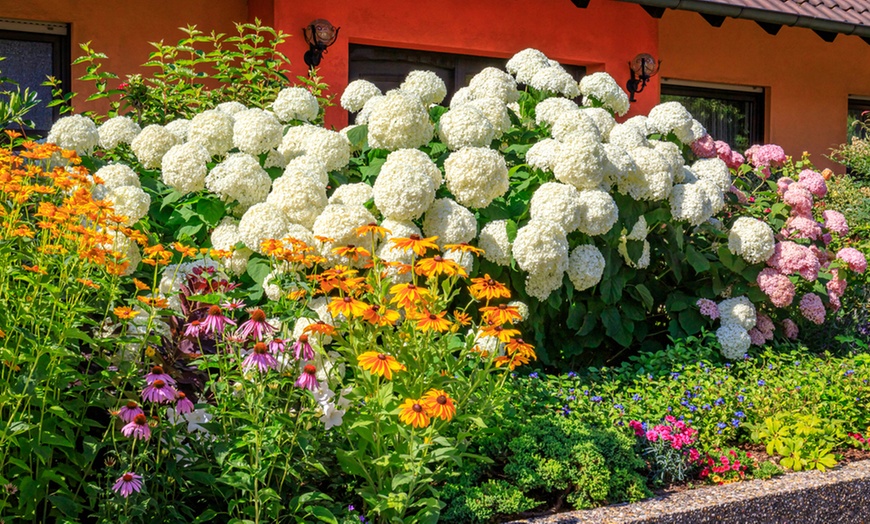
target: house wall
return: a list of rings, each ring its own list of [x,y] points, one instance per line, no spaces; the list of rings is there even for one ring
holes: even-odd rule
[[[175,42],[184,36],[178,28],[190,24],[207,33],[213,31],[235,33],[234,22],[245,22],[248,13],[246,0],[23,0],[0,0],[0,18],[69,23],[72,59],[82,54],[78,44],[90,41],[93,49],[108,55],[101,70],[117,73],[123,79],[125,75],[143,71],[141,64],[146,62],[153,47],[147,42],[156,41]],[[85,72],[83,66],[73,66],[72,71],[72,90],[83,94],[92,92],[93,83],[75,80]],[[73,101],[77,111],[101,106],[98,102],[84,103],[85,96],[79,96]]]
[[[527,47],[535,47],[559,62],[586,66],[589,72],[607,71],[623,86],[629,77],[628,61],[641,51],[657,55],[658,23],[635,5],[608,0],[593,0],[587,8],[577,8],[568,0],[444,0],[422,4],[405,0],[333,0],[326,2],[303,0],[249,0],[250,16],[269,20],[270,13],[275,27],[293,35],[283,49],[293,64],[294,74],[304,74],[303,54],[307,49],[301,29],[315,19],[323,18],[340,28],[338,39],[325,55],[319,70],[333,93],[340,95],[347,84],[349,65],[348,54],[351,43],[506,58]],[[658,82],[656,78],[633,106],[633,113],[646,113],[657,101]],[[347,123],[347,113],[338,106],[327,110],[327,124],[342,128]]]
[[[766,93],[766,141],[781,145],[789,155],[800,156],[803,151],[810,152],[815,165],[842,171],[843,167],[822,157],[846,140],[847,105],[849,95],[870,96],[870,46],[856,36],[838,35],[833,43],[825,42],[812,31],[804,28],[783,27],[776,36],[769,35],[752,21],[727,18],[721,28],[712,27],[697,13],[668,10],[660,21],[660,52],[663,61],[660,74],[667,78],[765,87]]]

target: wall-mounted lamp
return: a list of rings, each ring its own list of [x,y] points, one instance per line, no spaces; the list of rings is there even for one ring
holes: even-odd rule
[[[311,22],[307,27],[303,28],[303,32],[305,39],[309,46],[309,50],[304,55],[304,62],[310,67],[315,67],[319,65],[323,54],[326,53],[327,48],[335,42],[340,28],[334,27],[328,20],[322,19],[318,19]]]
[[[636,102],[634,95],[643,91],[650,79],[658,72],[661,62],[657,62],[655,58],[649,54],[643,53],[637,55],[629,64],[631,73],[631,77],[627,82],[626,86],[630,96],[629,102]]]

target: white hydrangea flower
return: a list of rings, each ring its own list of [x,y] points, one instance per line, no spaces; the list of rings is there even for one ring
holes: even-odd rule
[[[235,275],[239,275],[245,272],[249,258],[254,252],[246,247],[236,249],[235,247],[239,242],[243,242],[242,236],[239,232],[239,221],[231,217],[224,217],[212,232],[210,237],[212,245],[215,249],[227,251],[232,251],[232,257],[221,259],[220,264]]]
[[[717,213],[723,209],[725,204],[724,194],[711,180],[698,180],[696,183],[703,189],[706,194],[707,198],[711,205],[713,214]]]
[[[604,182],[608,185],[617,185],[621,184],[623,179],[632,179],[638,176],[639,169],[632,156],[624,148],[612,143],[607,143],[602,145],[605,155],[605,161],[603,166],[604,172]]]
[[[541,220],[550,221],[560,225],[568,233],[575,231],[580,225],[581,218],[580,214],[583,204],[581,200],[581,192],[573,186],[557,182],[548,182],[541,185],[532,196],[530,203],[530,216],[532,220]]]
[[[716,158],[698,159],[690,168],[700,180],[708,180],[722,191],[725,192],[729,190],[732,184],[732,180],[730,170],[723,160]]]
[[[610,112],[602,108],[596,108],[585,108],[581,109],[582,112],[590,117],[594,122],[603,140],[607,141],[609,139],[609,135],[616,123]]]
[[[563,281],[564,273],[561,274],[555,273],[529,273],[526,278],[525,283],[525,288],[528,295],[541,301],[546,301],[552,292],[562,287]]]
[[[623,124],[617,124],[612,128],[608,137],[609,143],[616,145],[628,151],[636,148],[645,147],[649,147],[649,142],[642,130],[636,126],[625,123]]]
[[[775,240],[773,231],[767,223],[752,217],[744,216],[738,218],[733,224],[729,233],[728,242],[729,249],[733,254],[738,255],[751,264],[756,264],[767,260],[774,254]]]
[[[131,142],[131,149],[144,168],[148,169],[159,168],[163,157],[172,147],[180,142],[177,137],[162,126],[154,124],[145,127]]]
[[[692,170],[689,166],[683,165],[674,173],[674,179],[675,183],[682,184],[690,184],[695,182],[699,180],[696,174]]]
[[[618,219],[618,208],[615,201],[609,193],[602,190],[594,189],[579,191],[579,197],[580,205],[578,213],[578,224],[577,229],[586,234],[593,236],[605,234],[611,229]]]
[[[570,112],[579,110],[579,106],[574,101],[561,97],[550,97],[538,103],[535,108],[535,114],[536,122],[539,126],[545,124],[552,127],[560,116]]]
[[[438,104],[445,98],[447,91],[444,81],[435,73],[431,71],[417,70],[409,73],[400,87],[401,90],[413,93],[420,97],[424,105],[428,106],[434,104]]]
[[[248,109],[245,105],[239,102],[235,101],[230,101],[221,103],[216,106],[215,110],[225,113],[232,116],[240,112],[244,111]]]
[[[262,254],[262,241],[272,239],[282,239],[288,236],[291,228],[291,222],[286,218],[281,210],[275,206],[266,202],[262,202],[253,205],[245,212],[238,224],[238,233],[241,240],[252,251]]]
[[[180,118],[170,122],[166,124],[165,128],[172,133],[178,138],[181,143],[187,141],[187,135],[189,128],[191,120]]]
[[[567,272],[569,278],[577,291],[588,289],[598,284],[602,278],[606,263],[604,258],[599,249],[592,244],[578,245],[570,254]]]
[[[77,114],[60,118],[52,127],[46,139],[46,143],[53,143],[66,150],[74,150],[77,154],[82,155],[90,154],[100,143],[100,135],[96,126],[92,120],[85,116]]]
[[[443,183],[443,178],[440,170],[425,152],[415,149],[402,149],[391,152],[388,156],[388,161],[406,165],[410,169],[426,173],[433,182],[435,189],[440,188]]]
[[[123,164],[108,164],[95,172],[94,176],[104,181],[100,193],[104,193],[109,190],[125,186],[129,186],[142,187],[139,178],[135,171],[128,166]],[[97,196],[97,188],[95,188],[94,197],[100,199],[105,198],[105,196]]]
[[[301,225],[308,229],[312,228],[316,219],[327,205],[326,189],[314,179],[303,174],[291,173],[277,178],[273,183],[272,189],[265,201],[280,209],[289,220]]]
[[[355,123],[361,125],[367,125],[370,114],[387,98],[383,95],[376,95],[368,99],[358,113],[355,119]]]
[[[572,185],[579,189],[594,189],[599,187],[603,180],[606,157],[601,144],[585,135],[579,134],[571,137],[560,145],[559,154],[553,165],[553,173],[559,181]]]
[[[233,145],[242,152],[254,155],[259,155],[279,146],[282,140],[283,127],[274,114],[257,108],[253,108],[234,114],[235,121],[233,128]]]
[[[296,120],[311,121],[316,119],[319,113],[320,109],[317,99],[309,90],[302,87],[288,87],[281,90],[272,105],[272,110],[279,120],[286,123],[292,120]]]
[[[334,264],[348,264],[348,259],[334,254],[333,249],[349,245],[357,245],[364,241],[357,234],[356,230],[361,227],[376,222],[374,217],[365,207],[340,204],[329,204],[316,219],[313,228],[313,235],[321,237],[325,237],[332,240],[332,242],[319,243],[321,254]]]
[[[564,96],[567,98],[574,98],[581,95],[578,84],[571,75],[560,66],[550,66],[552,67],[541,68],[534,74],[528,85],[540,91]]]
[[[432,179],[425,169],[418,168],[420,158],[415,155],[407,155],[400,150],[389,155],[381,168],[373,187],[373,196],[375,205],[384,216],[397,220],[410,220],[418,218],[430,207],[435,198],[436,187]],[[426,156],[426,161],[437,170],[436,166]],[[404,162],[407,157],[412,162]]]
[[[473,214],[467,209],[448,198],[435,199],[430,208],[426,211],[423,221],[423,230],[427,237],[438,236],[436,243],[441,247],[447,244],[469,243],[477,234],[477,223]]]
[[[697,120],[693,119],[690,133],[688,135],[678,136],[682,143],[689,145],[697,140],[702,138],[708,134],[706,130],[701,123]]]
[[[469,104],[478,109],[486,118],[492,126],[495,134],[495,138],[501,137],[511,126],[511,121],[507,111],[506,105],[499,99],[492,97],[486,97],[471,101]]]
[[[223,156],[233,147],[233,135],[234,119],[229,113],[219,110],[207,110],[193,117],[188,127],[187,136],[188,141],[202,145],[208,151],[211,156]]]
[[[547,138],[535,143],[526,153],[526,163],[533,168],[545,171],[552,171],[555,158],[558,158],[560,143],[554,139]]]
[[[721,347],[722,353],[725,358],[732,360],[743,358],[749,349],[751,344],[751,339],[747,330],[736,324],[724,324],[716,331],[716,335]]]
[[[648,233],[648,224],[644,216],[642,214],[637,220],[633,226],[631,231],[627,234],[626,238],[629,240],[646,240]]]
[[[474,208],[486,208],[494,199],[503,195],[509,189],[509,179],[508,170],[503,156],[496,151],[487,148],[465,147],[457,151],[453,152],[444,163],[446,184],[448,188],[458,202],[464,206]]]
[[[460,106],[464,104],[469,103],[474,100],[474,95],[469,87],[462,87],[455,92],[450,101],[449,106],[452,109]]]
[[[691,225],[696,226],[705,222],[713,213],[712,206],[703,187],[699,184],[695,183],[689,183],[687,184],[678,184],[673,187],[669,201],[671,213],[674,219],[688,222]]]
[[[662,103],[654,107],[650,112],[648,116],[647,125],[653,130],[662,134],[666,134],[672,132],[678,136],[688,136],[691,132],[693,118],[683,105],[678,102],[674,101]]]
[[[434,129],[425,106],[416,95],[399,91],[394,91],[387,94],[383,100],[379,101],[371,111],[367,120],[369,145],[373,148],[393,151],[398,149],[415,148],[425,145],[433,138]]]
[[[305,125],[292,127],[284,135],[278,150],[288,161],[288,167],[294,158],[304,155],[313,156],[322,162],[327,172],[344,168],[349,162],[351,152],[349,140],[339,133],[317,126],[306,124]]]
[[[442,142],[451,150],[456,150],[466,147],[488,147],[496,135],[493,126],[481,111],[469,103],[449,110],[441,116],[439,123],[439,136]]]
[[[552,127],[552,137],[561,141],[567,141],[572,135],[579,134],[584,135],[588,140],[601,141],[601,134],[593,118],[589,114],[579,110],[566,112],[557,117]]]
[[[569,257],[569,249],[565,232],[557,223],[541,220],[533,220],[518,230],[516,238],[512,246],[513,256],[520,268],[528,272],[526,284],[526,290],[529,295],[544,301],[550,293],[561,286],[563,276],[568,267]]]
[[[746,330],[752,329],[755,326],[757,317],[756,313],[756,309],[750,300],[745,296],[738,296],[740,297],[730,298],[722,301],[717,305],[720,315],[720,321],[722,325],[734,324],[739,326]]]
[[[466,274],[470,275],[473,271],[475,257],[471,252],[464,252],[460,250],[446,250],[443,255],[443,259],[452,261],[456,263],[465,270]]]
[[[606,108],[621,116],[628,112],[629,108],[629,100],[627,95],[617,83],[608,73],[598,72],[583,77],[579,84],[580,91],[584,95],[583,102],[584,105],[592,105],[590,98],[594,98]]]
[[[263,164],[264,169],[276,168],[281,169],[285,169],[288,162],[286,158],[276,149],[271,149],[268,153]]]
[[[530,312],[529,307],[527,304],[521,301],[510,301],[506,306],[516,308],[521,317],[520,321],[522,322],[527,320]]]
[[[493,67],[487,67],[471,79],[469,86],[473,98],[495,97],[506,103],[516,102],[519,98],[519,93],[514,78],[505,72]]]
[[[628,151],[639,168],[636,176],[626,177],[621,180],[618,186],[620,192],[628,195],[637,200],[663,200],[669,197],[673,184],[674,175],[671,169],[671,165],[665,157],[651,148],[636,148]]]
[[[109,150],[113,149],[121,144],[130,144],[135,137],[141,132],[141,127],[129,117],[125,116],[117,116],[108,120],[98,128],[100,146],[104,149]]]
[[[130,185],[118,187],[110,190],[106,196],[113,204],[115,214],[126,217],[124,224],[130,226],[134,224],[147,215],[151,202],[150,196],[137,186]]]
[[[675,175],[681,171],[684,165],[684,160],[680,149],[678,145],[669,141],[661,141],[656,140],[652,141],[649,141],[654,150],[661,154],[669,163],[671,172]]]
[[[527,48],[515,54],[506,64],[506,70],[511,74],[515,76],[517,82],[521,84],[530,84],[533,77],[539,70],[550,67],[549,60],[544,53],[536,49],[531,48]]]
[[[655,131],[648,126],[648,117],[644,115],[637,115],[627,119],[623,124],[627,126],[634,127],[645,137],[647,137]]]
[[[243,209],[266,200],[271,187],[271,179],[254,156],[243,153],[234,153],[212,169],[205,179],[205,183],[208,190],[219,195],[223,200],[228,201],[236,200]]]
[[[295,158],[287,162],[283,175],[289,175],[299,173],[312,178],[325,188],[329,183],[329,176],[325,164],[315,156],[306,154]]]
[[[478,241],[478,247],[484,251],[483,256],[486,259],[496,264],[504,266],[509,266],[512,258],[511,251],[511,243],[508,238],[507,229],[507,220],[498,220],[488,223],[481,229]]]
[[[372,186],[362,182],[359,183],[345,184],[338,187],[328,199],[328,204],[342,204],[359,206],[363,206],[374,197]]]
[[[165,184],[182,193],[188,193],[204,189],[207,172],[207,163],[211,157],[206,149],[197,143],[190,142],[173,146],[163,158],[161,178]]]
[[[288,282],[282,286],[282,277],[286,274],[292,271],[288,266],[281,267],[279,266],[266,275],[263,281],[262,285],[264,292],[269,300],[274,301],[278,301],[289,293],[298,290],[299,286],[294,282]]]
[[[350,112],[359,112],[367,102],[374,97],[382,96],[381,90],[374,84],[366,80],[359,79],[349,83],[342,95],[340,101],[341,107]]]

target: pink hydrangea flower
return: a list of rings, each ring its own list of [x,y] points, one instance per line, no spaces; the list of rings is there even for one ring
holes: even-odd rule
[[[816,197],[824,197],[827,193],[827,186],[823,177],[820,173],[806,169],[799,173],[799,178],[798,185],[808,190]]]
[[[849,231],[849,227],[845,217],[842,213],[832,210],[825,210],[822,215],[824,222],[824,227],[828,230],[839,235],[846,235]]]
[[[757,281],[760,288],[770,299],[774,306],[779,307],[788,307],[792,302],[795,295],[795,286],[788,277],[780,273],[776,269],[770,268],[765,268],[758,274]]]
[[[854,248],[847,247],[842,249],[837,253],[836,258],[842,260],[848,264],[850,270],[863,274],[867,266],[867,262],[864,254],[860,251]]]
[[[813,293],[806,293],[801,299],[799,307],[802,314],[806,319],[818,325],[824,324],[826,312],[824,305],[820,297]]]
[[[820,248],[815,245],[810,245],[809,248],[817,258],[820,264],[820,267],[825,267],[828,265],[829,257],[828,252],[825,250]]]
[[[749,201],[744,193],[735,186],[733,185],[729,188],[729,192],[737,196],[738,203],[744,205],[748,204]]]
[[[826,233],[822,235],[822,239],[826,247],[828,245],[832,242],[832,236],[830,233]]]
[[[794,180],[788,177],[782,177],[777,180],[777,192],[781,197],[787,191],[791,184],[793,184]]]
[[[784,275],[789,275],[794,273],[798,273],[804,278],[809,281],[816,281],[820,265],[819,261],[810,249],[790,241],[778,242],[775,246],[774,254],[768,259],[767,264]]]
[[[774,336],[775,325],[772,320],[768,315],[761,313],[757,313],[756,322],[755,328],[759,330],[766,340],[772,340]]]
[[[748,331],[749,335],[751,344],[757,346],[763,346],[765,342],[765,337],[757,328],[753,328]]]
[[[691,143],[691,151],[697,156],[701,158],[712,158],[717,156],[717,149],[716,144],[712,137],[708,134],[707,134]]]
[[[767,144],[763,145],[753,145],[744,153],[745,157],[749,163],[756,167],[778,167],[785,163],[787,159],[784,150],[780,146],[773,144]]]
[[[730,158],[725,161],[729,168],[736,169],[745,163],[745,157],[736,151],[732,151]]]
[[[813,198],[811,193],[807,190],[792,183],[783,195],[783,201],[787,204],[792,207],[792,214],[812,217]]]
[[[705,316],[713,320],[719,318],[719,313],[717,305],[714,301],[705,298],[701,298],[695,303],[700,309],[700,313]]]
[[[719,158],[725,162],[730,169],[738,169],[745,161],[743,156],[738,153],[733,151],[727,143],[722,141],[715,141],[714,144],[716,149],[716,153]]]
[[[784,319],[782,323],[783,330],[786,337],[791,340],[797,340],[799,333],[798,327],[795,322],[790,319]]]
[[[817,240],[821,237],[822,233],[821,225],[811,218],[799,215],[790,217],[786,222],[785,226],[781,233],[785,238],[805,238],[813,240]]]
[[[837,311],[841,306],[840,298],[842,297],[845,292],[847,285],[847,280],[839,278],[839,273],[837,269],[832,269],[832,279],[825,285],[828,292],[829,303],[831,304],[833,311]]]

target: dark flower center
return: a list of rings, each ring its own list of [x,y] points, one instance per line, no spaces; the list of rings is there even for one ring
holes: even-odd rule
[[[309,339],[309,338],[307,334],[301,334],[298,339],[299,343],[303,344],[307,344]]]
[[[505,304],[501,304],[497,307],[501,310],[505,310],[507,309],[507,305]]]
[[[129,401],[127,404],[127,408],[130,409],[134,409],[138,407],[138,406],[137,402],[133,401]]]
[[[419,235],[415,234],[411,234],[408,238],[414,241],[418,241],[422,238]]]
[[[385,354],[381,353],[380,352],[377,356],[378,359],[383,360],[387,360],[387,356]]]
[[[162,367],[160,366],[153,366],[152,369],[151,373],[157,375],[164,374],[164,371]]]
[[[353,299],[351,297],[347,296],[346,295],[343,299],[344,302],[347,303],[351,303]]]
[[[439,255],[435,255],[433,258],[434,261],[437,262],[443,262],[444,259]]]
[[[496,283],[493,279],[489,279],[486,281],[486,285],[489,286],[495,286],[496,284]]]
[[[445,405],[447,402],[447,397],[444,395],[439,395],[436,399],[436,401],[438,404]]]
[[[306,365],[303,369],[304,373],[311,375],[313,375],[316,373],[316,369],[314,365]]]
[[[419,404],[415,403],[412,407],[412,410],[417,413],[421,413],[423,410],[422,406]]]
[[[265,343],[261,342],[257,342],[254,346],[254,352],[258,354],[266,354],[268,351],[267,345]]]
[[[208,316],[220,316],[222,315],[222,311],[220,307],[221,306],[213,305],[209,308],[208,312]]]
[[[431,314],[428,316],[429,320],[433,320],[431,321],[437,320],[438,317],[434,314]]]
[[[143,414],[139,414],[134,417],[134,424],[142,426],[147,424],[147,419],[145,415]]]
[[[123,475],[123,478],[124,482],[131,482],[133,479],[133,475],[129,473],[127,473]]]
[[[261,309],[257,308],[250,312],[251,317],[250,317],[252,321],[259,322],[265,322],[266,320],[266,315]]]
[[[182,392],[177,392],[177,395],[179,400],[183,400],[186,399],[186,394]]]

